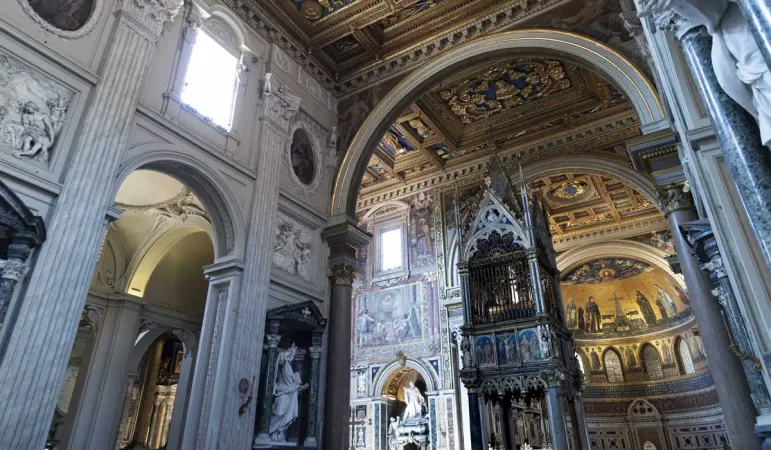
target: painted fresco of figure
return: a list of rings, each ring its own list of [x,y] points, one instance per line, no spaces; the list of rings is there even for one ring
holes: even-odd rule
[[[567,311],[567,320],[569,329],[575,329],[577,326],[577,314],[575,301],[571,297],[568,302]]]
[[[660,297],[657,297],[656,302],[656,304],[658,308],[663,319],[665,322],[668,318],[667,308],[665,306]]]
[[[636,293],[636,301],[639,307],[640,307],[640,311],[645,321],[648,325],[652,325],[656,323],[656,316],[654,311],[650,304],[649,300],[638,290]]]
[[[660,286],[658,284],[654,284],[657,290],[657,295],[663,302],[670,314],[670,315],[675,316],[678,312],[677,307],[675,303],[668,293]]]
[[[582,331],[586,331],[585,321],[584,316],[584,310],[581,306],[578,309],[578,329]]]
[[[588,302],[586,306],[586,311],[588,314],[588,332],[596,332],[600,331],[601,327],[601,316],[600,312],[599,307],[595,301],[593,296],[590,296]]]
[[[411,306],[409,314],[409,319],[410,331],[413,337],[417,338],[422,336],[419,317],[418,310],[417,306],[413,300],[412,306]]]
[[[357,327],[359,334],[359,345],[361,346],[366,345],[371,343],[370,340],[371,332],[375,323],[375,321],[371,316],[366,308],[360,312],[357,322]]]
[[[297,348],[293,343],[291,347],[279,353],[276,365],[276,375],[273,394],[274,398],[271,413],[269,432],[271,441],[278,442],[286,442],[286,430],[297,420],[299,408],[299,393],[308,388],[308,384],[303,384],[299,373],[295,372],[292,367],[292,362],[295,358]]]

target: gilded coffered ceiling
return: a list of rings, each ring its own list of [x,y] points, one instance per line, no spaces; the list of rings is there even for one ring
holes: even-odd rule
[[[626,151],[615,147],[626,138],[639,134],[635,111],[625,97],[609,83],[592,72],[568,62],[553,59],[529,57],[496,61],[483,67],[470,68],[437,85],[404,112],[383,137],[372,158],[362,183],[365,192],[404,182],[487,156],[493,152],[504,152],[532,144],[545,145],[547,149],[538,152],[542,156],[555,153],[586,151],[626,158]],[[573,132],[578,134],[571,137],[565,135]],[[608,122],[616,126],[604,127]],[[596,130],[597,125],[607,131]]]
[[[633,0],[320,0],[272,0],[266,3],[255,0],[223,0],[254,28],[271,38],[300,62],[336,95],[345,95],[412,68],[439,54],[477,37],[501,31],[527,27],[555,28],[581,33],[609,44],[644,66],[645,50],[640,47],[641,28],[635,14]]]

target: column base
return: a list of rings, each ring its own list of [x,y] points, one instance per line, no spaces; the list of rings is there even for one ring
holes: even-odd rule
[[[762,450],[771,450],[771,423],[765,422],[767,423],[756,423],[755,428],[755,435],[763,439]],[[761,419],[760,417],[757,419]]]
[[[314,449],[318,448],[318,443],[315,437],[308,437],[304,440],[303,445],[303,449]]]

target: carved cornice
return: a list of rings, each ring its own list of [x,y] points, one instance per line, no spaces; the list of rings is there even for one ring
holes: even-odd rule
[[[29,266],[26,261],[22,261],[17,259],[13,259],[9,260],[0,260],[0,273],[2,273],[2,278],[17,281],[24,277],[29,270]]]
[[[197,336],[194,333],[184,329],[176,328],[171,331],[183,344],[184,350],[184,357],[188,357],[191,356],[193,351],[197,348],[198,340]]]

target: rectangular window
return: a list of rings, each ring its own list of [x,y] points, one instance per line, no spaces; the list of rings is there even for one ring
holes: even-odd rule
[[[400,227],[390,229],[381,231],[380,237],[381,271],[387,271],[401,268],[402,264],[402,231]]]
[[[205,117],[210,118],[213,123],[230,130],[232,120],[239,59],[227,49],[214,40],[210,35],[203,31],[199,31],[192,52],[185,75],[185,82],[180,99]]]

